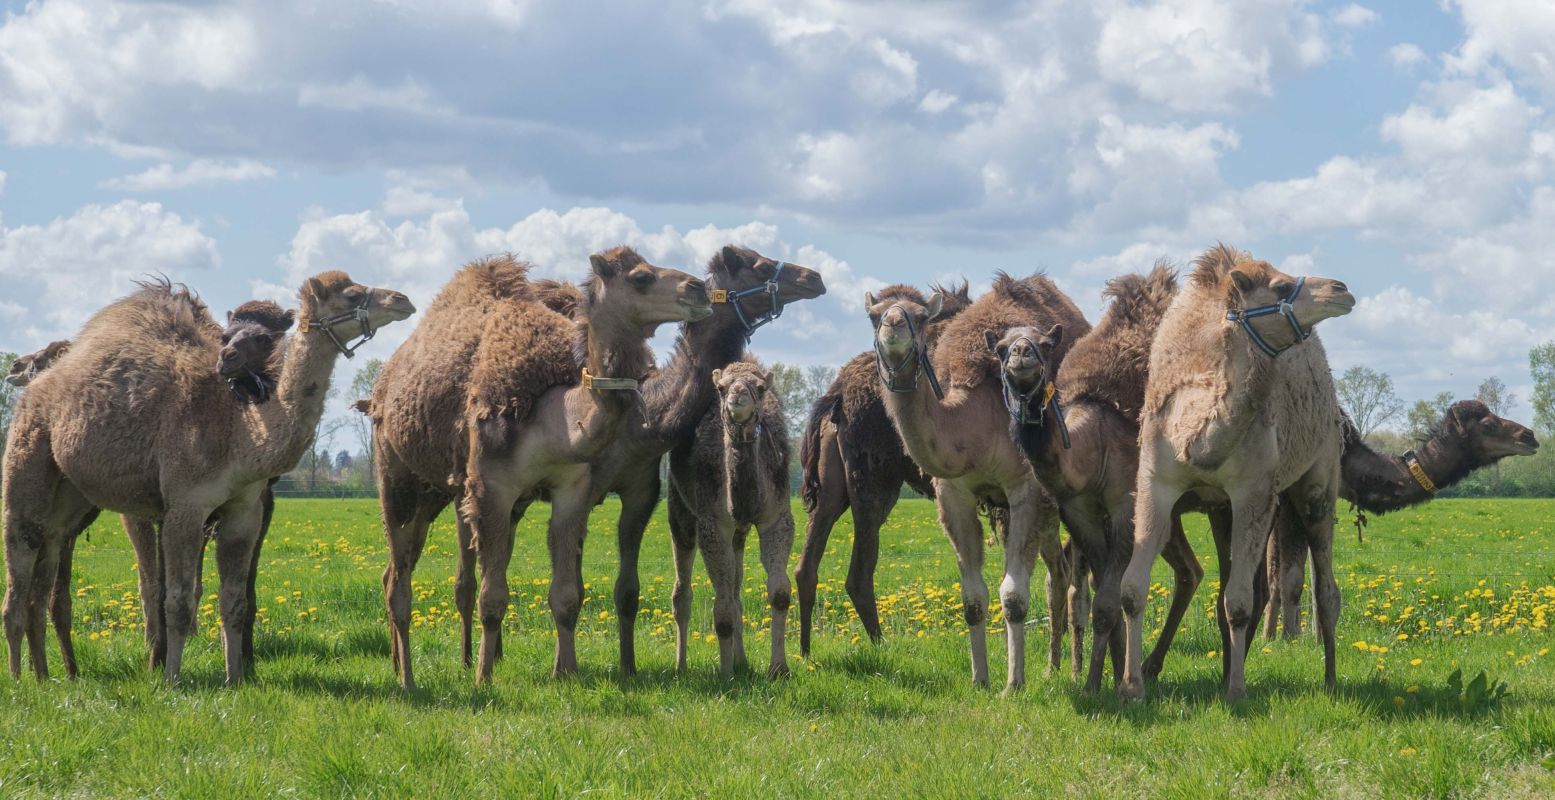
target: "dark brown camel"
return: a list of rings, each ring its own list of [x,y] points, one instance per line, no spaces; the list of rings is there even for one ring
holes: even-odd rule
[[[828,389],[813,405],[800,444],[801,498],[807,513],[806,536],[795,575],[800,604],[800,653],[808,657],[819,569],[833,526],[845,511],[851,510],[855,533],[845,588],[869,638],[877,643],[882,636],[873,584],[879,551],[879,531],[897,502],[904,482],[922,495],[932,495],[932,484],[908,456],[881,400],[875,353],[866,351],[843,366]],[[932,287],[945,298],[941,312],[929,326],[928,341],[932,348],[943,325],[971,304],[966,281],[956,288]],[[902,297],[923,305],[926,301],[914,287],[898,285],[880,290],[881,300]]]

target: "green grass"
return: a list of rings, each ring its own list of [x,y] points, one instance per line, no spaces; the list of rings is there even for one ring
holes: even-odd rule
[[[1260,644],[1249,661],[1249,699],[1235,708],[1220,702],[1210,586],[1203,588],[1151,700],[1124,708],[1111,696],[1083,697],[1067,673],[1043,674],[1045,619],[1032,631],[1029,688],[1010,698],[971,687],[952,556],[927,501],[903,502],[886,531],[879,576],[889,641],[877,647],[862,641],[842,586],[852,531],[839,524],[823,573],[821,624],[814,660],[798,660],[796,631],[789,640],[794,677],[775,684],[756,674],[720,681],[705,579],[698,581],[691,670],[674,675],[667,532],[661,515],[646,540],[638,679],[619,679],[609,593],[615,564],[613,503],[595,514],[585,560],[589,589],[580,630],[580,677],[560,683],[547,678],[553,638],[545,603],[544,508],[523,523],[510,578],[517,591],[495,687],[477,688],[460,664],[452,604],[453,531],[447,516],[435,527],[416,579],[419,624],[412,633],[420,691],[402,695],[390,670],[381,596],[382,538],[372,501],[282,500],[259,581],[263,610],[257,680],[235,690],[223,688],[214,616],[207,606],[179,688],[166,687],[144,668],[132,558],[117,523],[100,522],[76,556],[76,639],[84,677],[76,683],[4,680],[0,796],[392,796],[969,796],[1534,796],[1555,794],[1555,705],[1555,658],[1549,626],[1555,616],[1555,549],[1545,522],[1555,515],[1551,501],[1447,501],[1373,521],[1363,545],[1341,521],[1338,572],[1345,597],[1337,694],[1321,690],[1321,655],[1314,640]],[[1471,713],[1445,692],[1448,675],[1457,668],[1507,681],[1511,694],[1492,708]],[[753,542],[747,574],[747,645],[754,664],[765,665],[764,606]],[[991,636],[991,673],[1004,675],[1002,636]],[[1199,524],[1191,532],[1214,580],[1210,545]]]

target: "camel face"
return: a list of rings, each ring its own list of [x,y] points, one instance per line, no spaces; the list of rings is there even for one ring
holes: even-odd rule
[[[723,249],[722,263],[728,274],[724,287],[734,292],[758,288],[770,283],[775,284],[776,298],[779,307],[788,303],[815,298],[824,294],[826,290],[822,276],[812,269],[788,262],[779,262],[748,248],[728,246]],[[762,306],[770,301],[765,297],[753,297],[743,302],[749,306],[748,311],[759,314],[767,310]]]
[[[721,406],[726,419],[738,425],[748,424],[755,416],[772,380],[770,373],[763,373],[753,365],[742,362],[736,362],[726,369],[714,370],[713,379],[719,393]]]
[[[1539,443],[1533,431],[1522,425],[1494,414],[1480,401],[1468,400],[1455,403],[1451,410],[1451,416],[1462,428],[1467,440],[1470,451],[1484,463],[1490,463],[1505,457],[1530,455],[1538,451]]]
[[[904,363],[927,344],[925,336],[929,322],[939,315],[943,307],[944,300],[942,292],[935,292],[925,306],[904,298],[899,298],[877,301],[872,293],[866,292],[865,301],[867,312],[875,329],[875,342],[877,350],[881,355],[895,363]]]
[[[5,379],[7,383],[19,388],[27,386],[37,375],[45,370],[68,351],[71,342],[62,340],[53,342],[37,352],[19,357],[14,360]]]
[[[694,322],[712,315],[711,298],[702,280],[681,271],[652,265],[630,248],[617,248],[591,256],[593,279],[590,289],[596,299],[592,315],[608,314],[635,326],[650,327],[669,322]]]
[[[1276,351],[1281,351],[1304,340],[1320,321],[1349,314],[1357,302],[1344,283],[1335,279],[1319,277],[1296,278],[1277,270],[1266,262],[1248,259],[1235,265],[1228,273],[1232,287],[1230,295],[1235,310],[1247,313],[1246,323]]]
[[[1019,391],[1027,391],[1055,379],[1054,354],[1064,338],[1062,325],[1055,325],[1047,334],[1041,334],[1038,329],[1030,327],[1011,328],[1002,338],[990,330],[986,335],[992,350],[1002,365],[1010,386]]]
[[[222,335],[222,347],[219,354],[217,368],[222,378],[232,378],[244,375],[251,370],[257,372],[263,370],[273,355],[285,332],[274,332],[255,322],[241,322],[227,328]]]

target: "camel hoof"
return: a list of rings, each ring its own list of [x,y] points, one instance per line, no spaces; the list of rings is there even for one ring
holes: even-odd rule
[[[786,663],[780,662],[775,662],[769,666],[767,673],[768,680],[776,680],[791,678],[791,673]]]
[[[1153,682],[1157,680],[1163,669],[1163,662],[1148,660],[1142,665],[1142,670],[1145,680]]]
[[[1228,705],[1236,705],[1246,698],[1246,694],[1245,688],[1234,688],[1236,689],[1227,688],[1225,695],[1225,703]]]
[[[1024,684],[1015,683],[1011,684],[1007,684],[1001,692],[1001,697],[1009,697],[1020,694],[1024,688]]]
[[[1145,697],[1145,691],[1143,683],[1136,679],[1125,679],[1118,688],[1118,694],[1121,701],[1126,702],[1133,702],[1142,701]]]

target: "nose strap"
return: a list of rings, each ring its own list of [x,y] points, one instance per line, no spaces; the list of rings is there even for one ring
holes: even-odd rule
[[[1305,277],[1300,277],[1290,294],[1276,303],[1247,309],[1227,311],[1226,319],[1237,323],[1241,326],[1257,348],[1272,358],[1311,337],[1312,331],[1303,328],[1296,316],[1293,305],[1304,288]],[[1282,316],[1289,324],[1296,338],[1291,344],[1281,348],[1274,347],[1253,326],[1251,319],[1277,314]]]
[[[889,362],[879,339],[879,323],[874,324],[876,332],[874,346],[878,371],[888,390],[894,393],[910,393],[917,390],[919,374],[927,376],[931,389],[938,400],[944,400],[944,392],[924,347],[920,346],[916,328],[911,314],[903,310],[903,315],[912,345],[912,350],[902,361],[894,365]],[[897,375],[914,359],[918,363],[919,371],[908,386],[897,386]],[[900,304],[891,307],[900,310]]]
[[[735,291],[714,289],[711,293],[713,303],[726,303],[732,305],[736,315],[745,330],[745,335],[748,343],[756,330],[782,316],[783,305],[779,297],[779,278],[787,262],[777,261],[773,273],[762,285]],[[766,294],[769,299],[769,309],[760,315],[747,316],[741,304],[742,299]]]
[[[1003,399],[1008,412],[1017,425],[1043,425],[1046,421],[1044,411],[1050,411],[1060,434],[1064,450],[1071,449],[1071,441],[1064,414],[1055,385],[1047,376],[1047,365],[1041,356],[1041,351],[1025,336],[1014,341],[1011,348],[1023,342],[1037,354],[1043,370],[1043,379],[1030,389],[1023,392],[1018,390],[1011,384],[1008,366],[1008,352],[999,365]],[[1031,412],[1033,408],[1038,409],[1034,419]]]
[[[342,354],[349,359],[354,357],[355,351],[375,336],[375,329],[370,325],[368,308],[371,300],[369,293],[358,306],[347,312],[321,320],[313,320],[305,317],[300,321],[298,329],[300,333],[307,334],[316,328],[323,331]],[[357,337],[344,341],[333,330],[334,326],[355,320],[360,326],[360,332]]]

